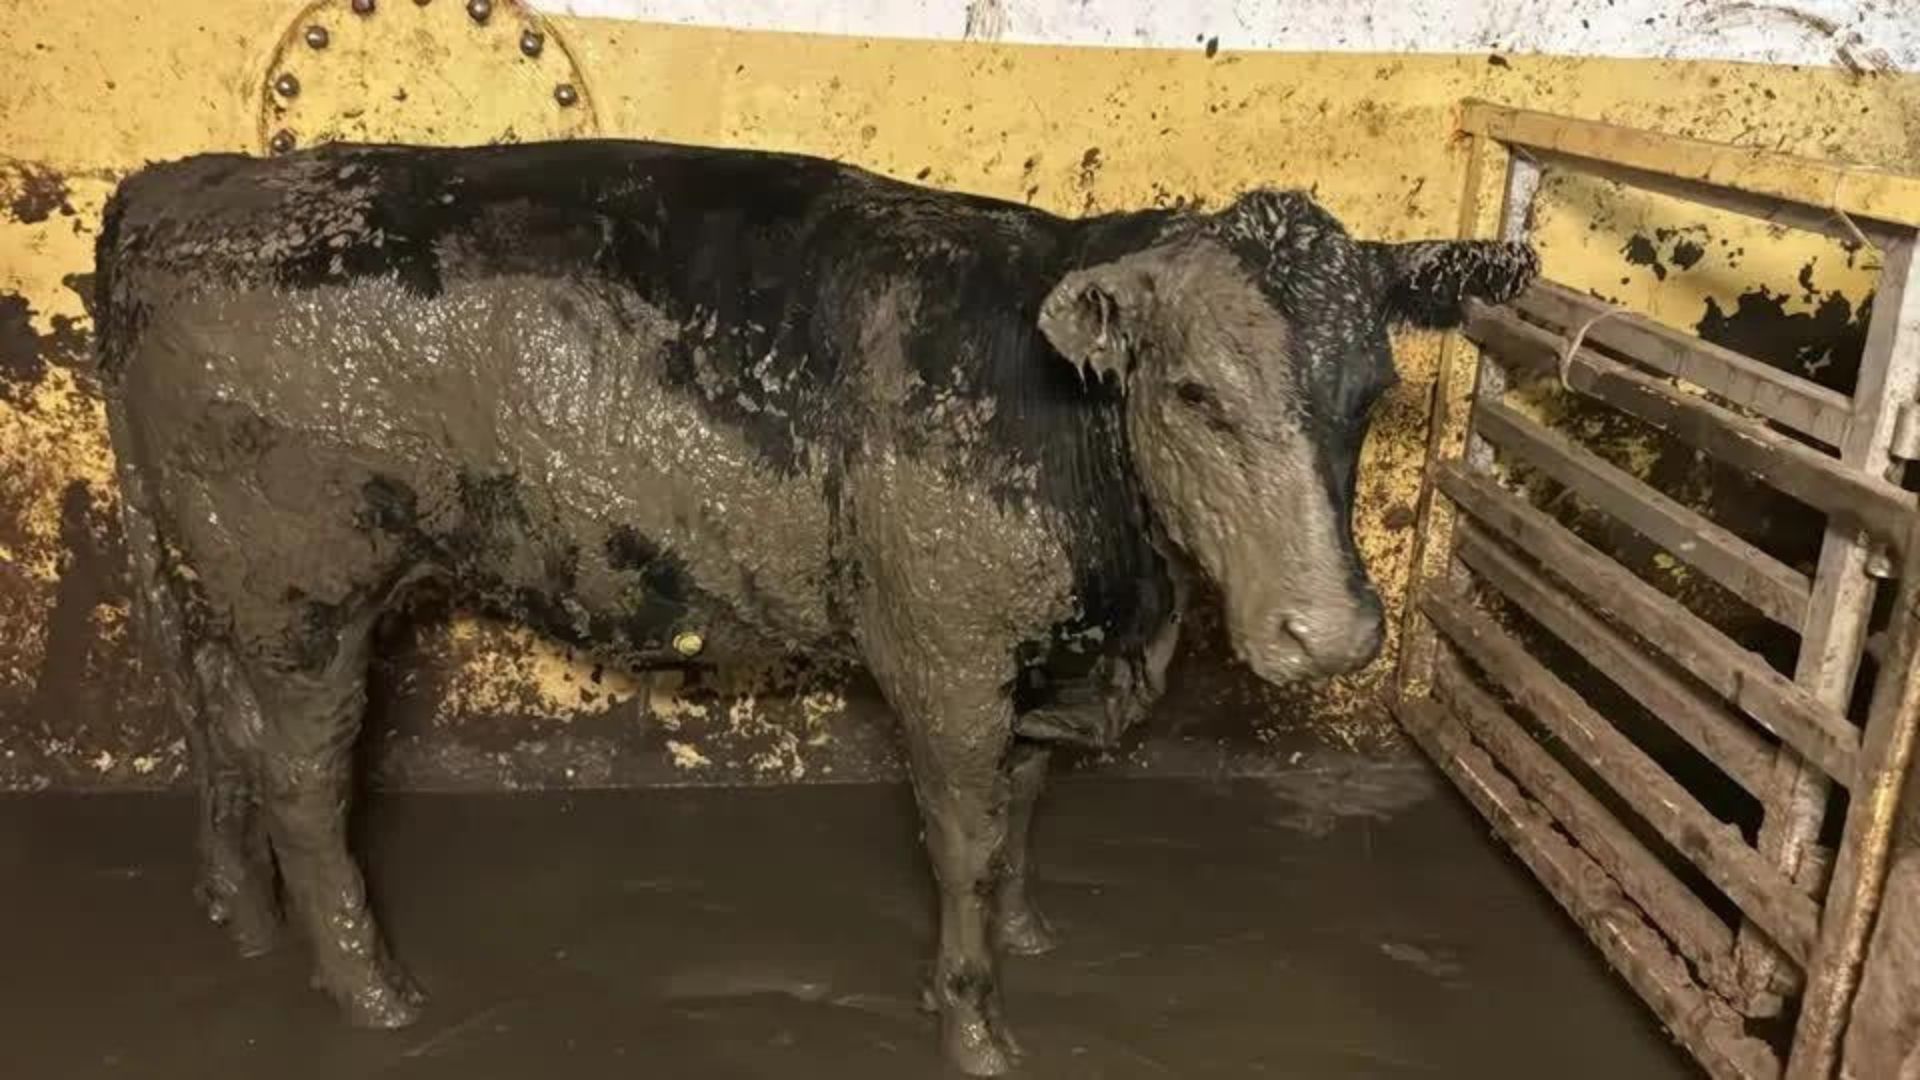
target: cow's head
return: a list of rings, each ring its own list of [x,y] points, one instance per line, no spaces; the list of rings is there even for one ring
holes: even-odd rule
[[[1468,296],[1499,302],[1518,294],[1537,272],[1537,257],[1527,246],[1480,242],[1370,243],[1353,241],[1338,222],[1303,193],[1256,192],[1217,214],[1192,218],[1143,250],[1069,273],[1050,293],[1039,316],[1040,329],[1065,358],[1123,387],[1130,455],[1156,516],[1168,535],[1222,590],[1234,651],[1262,677],[1277,682],[1333,675],[1363,666],[1377,654],[1382,635],[1382,607],[1355,548],[1351,526],[1358,456],[1375,400],[1396,380],[1388,329],[1397,322],[1437,328],[1458,323]]]

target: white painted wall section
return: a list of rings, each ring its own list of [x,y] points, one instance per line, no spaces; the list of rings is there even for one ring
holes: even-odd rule
[[[580,15],[762,30],[938,40],[982,39],[1034,44],[1198,48],[1215,39],[1222,50],[1461,53],[1488,51],[1581,56],[1741,61],[1850,68],[1864,73],[1883,70],[1920,71],[1920,0],[1798,0],[1794,4],[1724,0],[1023,0],[534,0],[543,9]]]

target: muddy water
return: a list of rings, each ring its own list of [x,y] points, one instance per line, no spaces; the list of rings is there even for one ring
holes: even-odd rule
[[[423,1023],[397,1035],[345,1031],[320,996],[302,989],[303,963],[294,949],[243,962],[190,905],[187,802],[158,796],[31,796],[0,800],[0,878],[7,892],[0,928],[0,1038],[12,1077],[397,1077],[913,1078],[943,1076],[932,1022],[915,1011],[916,981],[930,941],[932,896],[904,787],[858,786],[526,796],[394,796],[373,803],[363,823],[392,941],[435,998]],[[1637,1004],[1451,793],[1407,772],[1213,783],[1067,779],[1041,804],[1038,897],[1066,938],[1056,954],[1006,964],[1007,1005],[1029,1078],[1292,1077],[1645,1078],[1693,1075]]]

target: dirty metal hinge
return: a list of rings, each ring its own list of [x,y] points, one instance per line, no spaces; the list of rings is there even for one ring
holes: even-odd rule
[[[1905,461],[1911,461],[1920,458],[1920,401],[1906,401],[1898,407],[1888,452],[1894,458]]]
[[[1869,545],[1864,570],[1868,576],[1880,580],[1889,580],[1895,577],[1895,571],[1892,553],[1886,544],[1873,540]]]

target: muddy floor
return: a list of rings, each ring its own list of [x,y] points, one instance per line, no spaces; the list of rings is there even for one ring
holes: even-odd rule
[[[905,788],[852,786],[732,790],[663,790],[567,796],[386,796],[363,814],[381,906],[399,950],[435,998],[419,1027],[391,1035],[344,1031],[306,981],[296,949],[245,962],[189,906],[188,804],[163,796],[22,796],[1,800],[0,1038],[9,1077],[296,1078],[818,1078],[890,1080],[943,1076],[931,1023],[913,1005],[931,925],[931,893]],[[1067,938],[1056,954],[1007,963],[1007,1002],[1031,1080],[1186,1077],[1620,1079],[1693,1075],[1645,1013],[1457,798],[1420,773],[1221,783],[1079,779],[1059,783],[1041,806],[1039,898]],[[1357,783],[1377,788],[1355,802],[1337,796]]]

